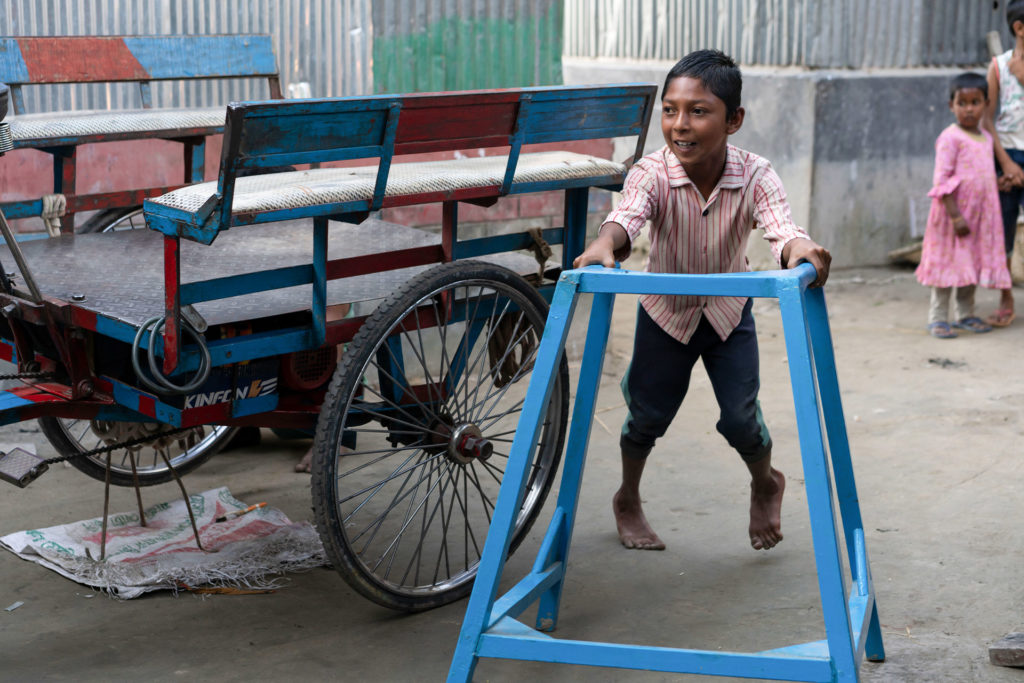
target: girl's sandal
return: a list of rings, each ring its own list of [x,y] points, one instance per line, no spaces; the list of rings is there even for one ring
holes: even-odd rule
[[[992,331],[992,326],[975,316],[963,318],[952,325],[955,328],[968,330],[975,333],[984,333]]]
[[[955,338],[958,336],[956,332],[952,331],[949,324],[945,322],[935,322],[928,325],[928,332],[934,337],[941,339],[950,339]]]

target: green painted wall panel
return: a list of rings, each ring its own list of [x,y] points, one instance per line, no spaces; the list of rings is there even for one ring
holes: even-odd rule
[[[393,18],[402,14],[398,11],[374,17],[373,61],[373,79],[375,92],[419,92],[561,84],[562,24],[563,17],[562,4],[559,0],[532,3],[533,12],[518,12],[514,18],[442,15],[429,20],[420,28],[411,20],[405,26]],[[410,7],[418,3],[409,0]]]

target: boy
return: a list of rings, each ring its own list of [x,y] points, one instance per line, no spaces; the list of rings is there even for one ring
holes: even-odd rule
[[[1011,0],[1006,7],[1007,22],[1015,42],[1013,48],[993,59],[987,73],[989,99],[983,125],[994,138],[994,152],[1002,173],[998,183],[1004,234],[1004,241],[1008,268],[1013,248],[1020,203],[1024,195],[1024,172],[1020,166],[1024,161],[1024,55],[1024,0]],[[1000,303],[996,311],[986,319],[989,324],[1000,327],[1008,326],[1015,317],[1012,289],[1001,289]]]
[[[745,114],[740,102],[742,79],[735,62],[719,51],[701,49],[684,57],[669,71],[663,90],[661,123],[666,146],[640,160],[625,179],[622,201],[602,225],[598,236],[573,263],[576,268],[595,263],[611,267],[629,254],[631,243],[649,219],[651,224],[650,272],[701,273],[748,271],[745,249],[752,227],[762,227],[775,255],[786,268],[807,260],[818,271],[813,287],[826,283],[831,256],[793,223],[781,182],[766,160],[728,144],[728,136],[739,131]],[[759,383],[758,352],[750,301],[742,297],[641,296],[632,362],[621,384],[629,412],[621,437],[622,483],[612,502],[620,540],[626,548],[664,549],[665,545],[647,522],[641,504],[639,485],[647,457],[656,439],[665,433],[685,395],[693,365],[702,358],[722,413],[716,428],[740,454],[752,475],[749,538],[754,549],[769,549],[781,541],[781,503],[786,479],[771,466],[771,441],[757,402]]]

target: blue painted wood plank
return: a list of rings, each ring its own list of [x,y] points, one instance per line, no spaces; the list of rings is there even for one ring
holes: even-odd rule
[[[29,72],[16,38],[6,37],[0,39],[0,81],[7,84],[24,83],[30,79]]]
[[[4,203],[0,203],[0,208],[4,213],[5,217],[9,219],[24,218],[39,216],[42,211],[42,200],[27,200]]]
[[[459,241],[454,244],[454,259],[474,258],[483,255],[527,249],[533,244],[533,240],[528,233],[514,233]],[[552,228],[541,231],[543,239],[550,244],[559,244],[563,242],[564,228]]]
[[[27,405],[31,405],[34,403],[8,391],[0,391],[0,412],[16,408]]]
[[[526,575],[521,581],[511,588],[495,603],[488,621],[489,627],[506,618],[515,618],[531,605],[540,595],[562,580],[565,565],[560,562],[556,562],[539,571],[533,571]]]
[[[192,35],[188,36],[125,36],[124,42],[141,65],[146,69],[153,80],[191,78],[263,76],[277,75],[277,67],[270,35]]]
[[[591,642],[543,637],[529,637],[488,633],[480,637],[479,656],[628,669],[795,681],[826,682],[833,680],[829,660],[810,657],[735,653]]]
[[[227,298],[276,289],[313,283],[314,274],[312,265],[298,265],[199,281],[182,284],[180,288],[180,299],[182,305]]]
[[[314,343],[318,346],[323,344],[326,339],[326,308],[327,304],[326,287],[327,279],[326,266],[328,254],[328,221],[324,216],[314,220],[313,240],[312,289],[311,312],[313,320],[313,331]]]
[[[279,394],[275,392],[267,395],[244,399],[239,399],[232,402],[232,417],[241,417],[268,412],[276,409],[279,399]]]
[[[718,296],[778,297],[780,282],[791,281],[795,284],[813,281],[815,274],[813,267],[808,264],[802,264],[795,269],[738,273],[702,274],[689,274],[683,279],[674,274],[637,272],[602,268],[595,266],[563,273],[561,277],[579,277],[580,291],[593,293],[606,292],[639,294],[704,295],[711,290]]]
[[[154,406],[157,420],[165,424],[176,427],[181,426],[181,411],[164,403],[152,394],[141,390],[115,379],[108,377],[103,377],[113,385],[113,398],[119,404],[135,412],[140,412],[143,402],[149,403]]]

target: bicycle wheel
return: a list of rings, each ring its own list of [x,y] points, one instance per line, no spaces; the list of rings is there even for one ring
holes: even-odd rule
[[[141,229],[147,227],[142,206],[134,206],[101,210],[92,216],[77,229],[77,233],[84,233],[111,232],[124,230]]]
[[[390,608],[416,612],[449,603],[470,593],[526,392],[548,307],[542,296],[522,278],[508,269],[481,262],[462,261],[438,266],[415,277],[377,308],[349,345],[331,383],[318,423],[312,478],[313,513],[329,559],[345,580],[365,597]],[[538,441],[523,503],[515,523],[510,552],[522,541],[543,505],[561,458],[568,410],[568,368],[563,356]]]
[[[111,442],[103,438],[118,434],[119,440],[157,433],[160,426],[154,423],[95,423],[91,421],[59,418],[39,418],[40,428],[60,455],[72,455],[90,450]],[[182,439],[163,439],[157,444],[165,450],[171,464],[180,475],[193,470],[226,445],[238,430],[234,427],[214,426],[201,428],[195,433],[182,433]],[[147,228],[142,206],[134,206],[100,210],[78,228],[78,233],[103,233]],[[152,485],[166,482],[173,478],[156,449],[147,445],[138,449],[136,463],[140,485]],[[123,486],[134,485],[127,449],[118,449],[111,457],[111,483]],[[106,455],[72,458],[69,463],[95,479],[105,480]],[[190,439],[195,442],[190,448],[187,444]]]
[[[171,428],[157,423],[111,422],[49,417],[41,417],[38,421],[43,433],[61,456],[72,456],[103,446],[145,436],[157,437],[151,442],[135,448],[135,463],[140,485],[146,486],[164,483],[174,478],[158,451],[162,450],[173,467],[180,475],[188,473],[206,461],[229,441],[236,428],[223,426],[198,426],[192,430],[160,438],[157,433]],[[132,486],[134,482],[128,449],[121,448],[111,452],[111,483],[120,486]],[[89,476],[100,481],[105,481],[106,454],[70,458],[69,463]]]

